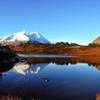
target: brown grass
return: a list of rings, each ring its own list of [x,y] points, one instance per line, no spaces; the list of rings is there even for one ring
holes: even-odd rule
[[[22,98],[21,97],[13,96],[2,96],[1,98],[0,96],[0,100],[22,100]]]
[[[23,100],[23,98],[21,97],[16,96],[12,96],[8,95],[9,96],[2,96],[1,95],[0,100]],[[37,100],[33,98],[32,98],[31,100]]]
[[[81,56],[86,55],[90,55],[95,56],[93,55],[100,56],[100,47],[87,47],[83,46],[77,47],[73,46],[75,47],[58,46],[59,47],[55,46],[51,46],[39,45],[27,45],[23,46],[17,45],[19,46],[13,46],[9,47],[15,52],[16,52],[20,53],[18,52],[24,53],[22,52],[27,53],[42,54],[64,54],[68,53],[69,54]]]

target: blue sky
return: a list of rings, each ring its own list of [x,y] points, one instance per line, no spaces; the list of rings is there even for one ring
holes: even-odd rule
[[[37,31],[41,33],[43,35],[49,40],[53,42],[56,41],[62,41],[75,42],[83,44],[87,44],[93,40],[98,36],[100,35],[100,0],[0,0],[0,37],[4,36],[5,35],[12,34],[12,33],[24,30],[31,32],[31,31],[36,32]]]

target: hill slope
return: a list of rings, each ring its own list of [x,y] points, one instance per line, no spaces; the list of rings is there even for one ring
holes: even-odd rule
[[[100,37],[98,37],[90,44],[96,44],[100,45]]]

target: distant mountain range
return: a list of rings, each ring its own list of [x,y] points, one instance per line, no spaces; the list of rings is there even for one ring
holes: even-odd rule
[[[0,44],[5,44],[10,45],[11,43],[11,45],[15,44],[26,43],[32,43],[39,44],[37,43],[44,44],[50,44],[50,41],[45,38],[41,33],[37,32],[33,32],[21,31],[22,32],[18,32],[11,34],[13,35],[4,36],[4,37],[0,39]],[[100,45],[100,37],[97,37],[95,40],[90,43],[91,44],[96,44]]]
[[[24,31],[20,31],[22,32],[18,32],[8,36],[6,36],[1,39],[0,38],[0,43],[7,43],[10,44],[23,42],[26,43],[30,42],[28,43],[37,43],[48,44],[51,42],[48,40],[38,32],[31,32],[31,33]]]

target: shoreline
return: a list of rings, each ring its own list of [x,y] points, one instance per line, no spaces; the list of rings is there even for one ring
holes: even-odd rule
[[[100,47],[96,47],[82,46],[77,46],[79,47],[75,46],[71,47],[61,46],[57,46],[59,47],[53,46],[51,48],[51,44],[50,46],[40,45],[27,45],[23,46],[17,45],[19,46],[10,46],[11,50],[16,53],[24,53],[28,54],[26,53],[33,54],[65,54],[66,56],[66,54],[74,56],[100,56]]]

